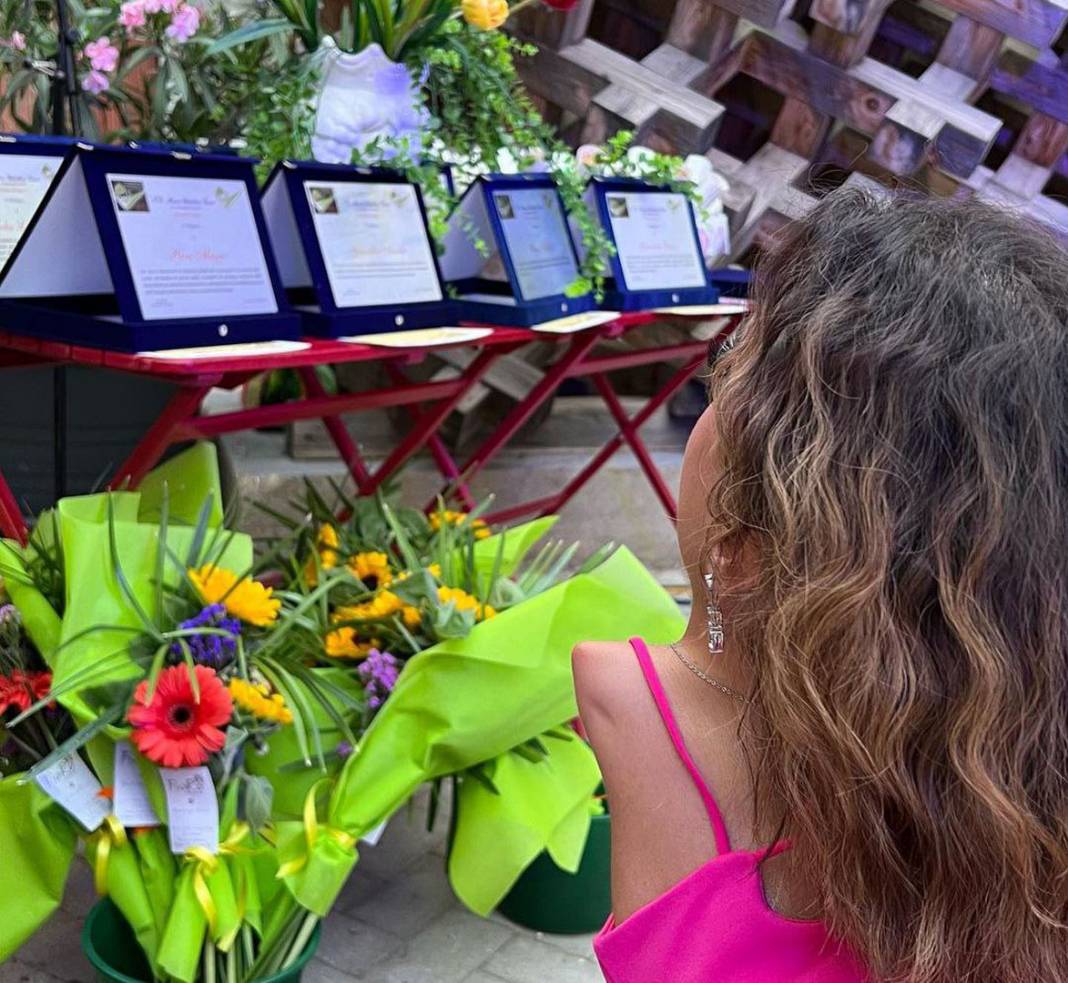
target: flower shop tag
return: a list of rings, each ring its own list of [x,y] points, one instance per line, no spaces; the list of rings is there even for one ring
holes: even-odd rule
[[[114,781],[114,812],[124,827],[152,827],[162,825],[150,802],[146,788],[131,745],[124,740],[115,744]]]
[[[181,768],[162,768],[160,772],[166,795],[168,811],[168,828],[171,852],[175,854],[181,854],[191,847],[202,847],[214,855],[218,850],[219,826],[219,813],[216,793],[209,769],[204,766]]]
[[[377,845],[383,834],[387,826],[389,820],[387,819],[366,834],[361,838],[361,842],[365,843],[373,847]]]
[[[88,830],[92,831],[98,828],[110,811],[108,802],[102,794],[102,785],[75,750],[58,760],[34,778],[41,789]]]

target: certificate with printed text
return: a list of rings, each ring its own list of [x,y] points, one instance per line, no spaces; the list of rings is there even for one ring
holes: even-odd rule
[[[106,179],[143,318],[147,319],[210,317],[277,313],[278,308],[246,183],[239,180],[195,177],[107,174]]]
[[[48,190],[62,163],[63,157],[16,154],[0,154],[0,269],[4,266]]]
[[[443,297],[430,242],[414,187],[406,184],[337,182],[309,180],[304,185],[334,302],[339,307],[371,306],[441,301]]]
[[[613,237],[627,290],[664,290],[706,286],[704,265],[693,229],[689,202],[683,194],[668,192],[620,192],[606,192],[606,203]]]
[[[493,198],[523,300],[561,295],[578,278],[579,272],[562,207],[555,191],[543,188],[525,188],[493,192]]]

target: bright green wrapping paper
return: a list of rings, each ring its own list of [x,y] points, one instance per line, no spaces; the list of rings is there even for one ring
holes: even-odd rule
[[[444,641],[409,660],[395,689],[341,773],[331,799],[329,823],[360,837],[391,815],[423,782],[488,761],[576,716],[570,661],[572,648],[584,639],[621,640],[637,635],[659,644],[679,636],[685,624],[675,603],[629,551],[622,547],[595,570],[575,577],[475,627],[468,638]],[[537,829],[543,820],[535,815],[528,822]]]
[[[580,863],[591,818],[590,803],[602,777],[589,745],[577,738],[567,741],[547,736],[541,739],[549,754],[543,761],[532,761],[512,752],[498,757],[487,767],[487,776],[497,789],[497,794],[477,780],[462,777],[455,809],[455,830],[448,861],[450,882],[458,898],[475,913],[486,916],[495,908],[529,864],[546,848],[558,866],[573,873]]]
[[[77,838],[76,823],[34,784],[17,784],[21,776],[13,775],[0,780],[0,857],[6,888],[0,892],[0,963],[8,958],[50,917],[61,901]]]

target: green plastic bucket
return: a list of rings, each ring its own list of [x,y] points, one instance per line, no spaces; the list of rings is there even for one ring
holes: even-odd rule
[[[92,908],[83,927],[82,938],[83,950],[95,970],[98,983],[152,983],[152,973],[134,934],[116,906],[105,897]],[[257,981],[257,983],[299,983],[305,966],[315,953],[320,939],[320,925],[314,931],[304,952],[292,967]]]
[[[497,909],[508,919],[527,928],[552,934],[572,935],[595,932],[602,927],[611,911],[610,878],[610,814],[593,816],[581,863],[575,874],[569,874],[558,867],[547,853],[540,854],[521,876]]]

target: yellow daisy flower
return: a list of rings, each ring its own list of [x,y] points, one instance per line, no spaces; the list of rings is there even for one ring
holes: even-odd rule
[[[292,723],[293,716],[282,695],[276,692],[272,693],[270,687],[263,683],[253,683],[240,678],[234,678],[229,682],[228,689],[235,705],[258,718],[284,724]]]
[[[509,6],[507,0],[462,0],[461,11],[466,21],[477,29],[485,31],[492,30],[501,26],[509,17]]]
[[[341,606],[334,611],[332,618],[333,622],[354,621],[383,620],[401,611],[404,605],[396,595],[387,590],[383,590],[369,601],[354,605]]]
[[[495,617],[497,612],[491,605],[481,603],[477,598],[458,588],[452,588],[443,586],[438,588],[438,597],[442,604],[454,604],[457,610],[474,612],[476,621],[482,621]]]
[[[389,586],[393,579],[393,575],[390,568],[387,554],[380,552],[361,552],[350,558],[347,564],[349,569],[364,585],[373,590]]]
[[[326,635],[324,641],[324,649],[327,656],[335,658],[358,659],[366,657],[371,650],[379,648],[381,643],[376,639],[364,642],[357,639],[355,629],[350,626],[336,629]]]
[[[439,510],[438,512],[432,513],[427,517],[433,531],[438,532],[444,524],[458,527],[466,524],[472,529],[476,539],[485,539],[491,535],[492,531],[486,522],[481,519],[470,520],[468,513],[451,510]]]
[[[198,570],[188,569],[188,576],[203,600],[208,605],[222,603],[229,614],[251,625],[265,627],[275,623],[282,601],[273,597],[273,589],[248,578],[239,579],[233,572],[217,566],[205,565]]]
[[[418,627],[421,623],[421,613],[418,608],[406,604],[402,609],[401,614],[404,623],[407,628],[412,629]]]

